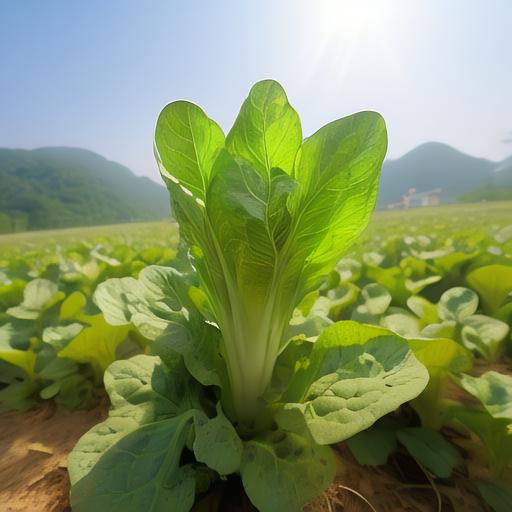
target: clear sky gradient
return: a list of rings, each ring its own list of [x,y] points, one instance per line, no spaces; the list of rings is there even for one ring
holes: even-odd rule
[[[326,122],[362,109],[378,109],[387,120],[390,139],[389,157],[398,157],[424,141],[442,141],[470,154],[498,160],[512,154],[512,0],[154,0],[90,0],[79,2],[64,0],[5,0],[0,5],[0,147],[74,146],[88,148],[130,167],[136,173],[159,179],[152,153],[152,140],[155,121],[163,105],[181,97],[196,102],[227,131],[252,83],[265,77],[280,80],[303,121],[304,134],[310,134]]]

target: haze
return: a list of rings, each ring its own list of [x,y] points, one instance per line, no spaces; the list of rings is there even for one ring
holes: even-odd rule
[[[73,2],[56,0],[4,2],[0,12],[0,57],[2,64],[0,104],[0,147],[34,148],[44,146],[71,146],[87,148],[128,166],[136,173],[159,180],[152,153],[153,130],[158,113],[167,102],[183,97],[199,104],[227,131],[252,83],[264,77],[280,80],[301,116],[306,136],[330,120],[363,109],[378,109],[387,120],[390,137],[389,157],[397,157],[429,140],[442,141],[472,155],[498,160],[512,154],[512,38],[512,2],[505,0],[443,0],[351,1],[336,0],[185,1],[101,1]]]

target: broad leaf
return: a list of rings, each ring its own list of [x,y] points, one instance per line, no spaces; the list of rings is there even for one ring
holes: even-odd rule
[[[164,510],[188,512],[193,504],[195,496],[195,482],[192,466],[181,465],[180,458],[192,425],[192,414],[186,413],[178,417],[143,426],[126,435],[102,455],[91,470],[73,485],[71,492],[71,504],[74,511],[108,510],[113,512],[137,511],[143,509],[149,512],[158,512]]]
[[[59,302],[64,298],[64,294],[58,290],[58,285],[46,279],[34,279],[27,284],[23,293],[23,302],[18,306],[12,307],[7,310],[8,314],[16,318],[22,319],[33,320],[37,319],[43,312]]]
[[[436,306],[426,299],[420,296],[412,296],[407,299],[407,305],[412,312],[418,317],[420,323],[420,327],[424,327],[429,324],[438,323],[440,319],[438,315]]]
[[[456,287],[448,290],[443,293],[438,304],[438,313],[440,318],[445,321],[455,321],[459,322],[476,312],[478,305],[478,297],[475,292],[469,289],[460,287]]]
[[[461,334],[462,341],[467,348],[476,351],[489,361],[496,361],[502,353],[504,349],[504,341],[510,330],[507,324],[499,320],[483,315],[473,315],[463,320]]]
[[[424,428],[405,428],[397,431],[397,436],[399,440],[407,449],[412,456],[421,464],[431,471],[437,476],[441,478],[447,478],[451,476],[454,468],[462,462],[461,455],[453,445],[444,439],[442,435],[434,431]]]
[[[506,419],[494,418],[490,413],[483,409],[482,410],[461,406],[453,407],[450,411],[451,417],[457,420],[468,429],[476,434],[481,440],[484,448],[487,454],[492,477],[499,478],[507,468],[511,466],[512,462],[512,431],[510,428],[510,421]]]
[[[478,399],[489,413],[495,418],[509,420],[512,424],[512,377],[508,375],[503,374],[493,371],[489,371],[478,377],[474,377],[464,374],[461,378],[460,383],[464,389]]]
[[[364,465],[378,466],[386,464],[391,453],[395,451],[397,445],[396,434],[397,425],[390,421],[382,421],[389,418],[387,416],[366,430],[362,431],[347,439],[347,445],[359,464]]]
[[[105,387],[112,404],[112,408],[107,419],[90,430],[81,438],[69,456],[69,472],[72,485],[88,474],[102,456],[108,450],[129,433],[144,425],[175,417],[198,407],[197,390],[185,372],[179,360],[174,361],[174,366],[168,367],[159,357],[140,355],[125,361],[115,361],[105,373]]]
[[[243,104],[236,120],[226,139],[226,146],[230,153],[243,158],[250,163],[259,171],[270,174],[271,169],[279,168],[291,175],[296,154],[302,142],[302,133],[300,119],[295,111],[288,102],[285,92],[277,82],[270,80],[265,80],[259,82],[252,87],[248,97]]]
[[[443,399],[445,388],[451,374],[457,374],[468,371],[472,368],[472,356],[470,352],[458,343],[450,339],[413,339],[408,341],[409,346],[413,351],[418,360],[427,368],[430,378],[427,386],[423,392],[410,403],[420,417],[423,426],[436,430],[441,428],[448,410]]]
[[[219,353],[220,335],[218,329],[211,325],[193,318],[190,322],[169,322],[162,335],[153,342],[150,347],[151,353],[164,357],[169,351],[173,351],[183,356],[186,367],[192,376],[205,386],[214,385],[221,387],[226,371],[224,363]]]
[[[95,291],[94,300],[102,311],[108,323],[115,325],[126,325],[133,322],[139,328],[144,335],[153,339],[163,332],[168,322],[180,318],[184,307],[190,313],[195,311],[195,307],[188,296],[188,290],[191,284],[186,275],[171,267],[153,266],[147,267],[141,271],[138,280],[128,277],[118,279],[114,278],[101,283]]]
[[[196,459],[216,471],[221,475],[227,475],[235,472],[239,470],[242,459],[243,445],[235,429],[229,420],[225,416],[219,405],[217,408],[217,416],[210,420],[204,413],[197,413],[195,420],[195,440],[193,444],[193,448]]]
[[[369,314],[374,315],[381,315],[385,313],[392,300],[392,297],[386,288],[376,283],[372,283],[365,286],[361,291],[361,297]]]
[[[155,145],[162,168],[163,176],[180,186],[194,197],[204,201],[214,161],[219,151],[224,145],[224,135],[219,126],[205,115],[201,108],[191,103],[184,101],[177,101],[167,105],[160,114],[155,135]]]
[[[512,291],[512,266],[497,264],[495,265],[489,265],[478,268],[467,275],[467,283],[475,290],[476,290],[482,299],[483,305],[487,312],[492,313],[496,312],[508,299],[509,295]]]
[[[304,273],[308,283],[312,283],[330,270],[355,240],[366,226],[377,197],[377,187],[382,163],[387,147],[386,125],[380,115],[374,112],[361,112],[330,123],[305,140],[297,155],[292,176],[301,184],[289,204],[293,213],[293,241],[294,253],[304,261],[306,255],[311,254]],[[289,271],[298,272],[293,266]]]
[[[11,347],[9,343],[5,340],[0,340],[0,359],[21,368],[32,380],[35,376],[34,368],[36,359],[36,354],[31,350],[19,350]]]
[[[68,358],[80,363],[89,363],[102,373],[116,358],[116,349],[127,337],[130,327],[128,326],[112,326],[105,321],[101,314],[90,318],[91,325],[85,328],[58,353],[59,356]]]
[[[335,472],[335,461],[330,448],[316,445],[307,438],[291,432],[278,430],[252,440],[245,443],[243,459],[240,472],[244,488],[252,503],[262,512],[300,511],[302,506],[316,496],[324,491],[333,480]]]
[[[283,428],[296,430],[304,420],[316,443],[331,444],[348,438],[373,424],[377,419],[392,411],[403,403],[416,397],[425,387],[428,381],[428,372],[414,356],[403,339],[387,331],[382,335],[375,335],[365,344],[355,344],[371,332],[371,328],[362,326],[361,333],[351,341],[348,335],[355,329],[352,322],[339,322],[325,330],[314,345],[310,365],[301,372],[296,373],[286,397],[302,386],[306,391],[298,403],[285,403],[277,414],[277,420]]]
[[[84,326],[80,323],[75,322],[67,325],[61,325],[53,327],[47,327],[43,332],[43,342],[48,344],[58,352],[59,351],[65,348],[65,346],[83,330]]]
[[[480,482],[477,486],[480,493],[484,499],[491,507],[494,512],[509,512],[512,508],[512,490],[508,487],[489,482]]]
[[[86,297],[80,292],[77,291],[70,294],[62,303],[60,307],[59,320],[72,320],[77,318],[85,307],[87,302]]]

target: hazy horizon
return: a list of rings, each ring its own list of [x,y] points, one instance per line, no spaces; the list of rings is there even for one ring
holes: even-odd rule
[[[81,147],[129,167],[133,172],[159,180],[152,153],[153,128],[159,111],[167,102],[184,97],[198,104],[227,131],[251,85],[262,77],[280,80],[302,118],[305,135],[309,135],[326,122],[362,109],[376,109],[386,117],[390,138],[388,158],[396,159],[424,142],[442,142],[473,156],[499,161],[512,154],[512,67],[504,65],[512,47],[509,32],[512,21],[512,2],[475,0],[432,1],[408,0],[381,1],[321,0],[313,4],[304,0],[239,4],[232,0],[207,5],[196,0],[185,3],[154,1],[150,8],[134,1],[101,3],[97,0],[80,5],[57,0],[49,2],[23,1],[2,5],[0,55],[6,71],[2,77],[0,147],[27,149],[51,146]]]

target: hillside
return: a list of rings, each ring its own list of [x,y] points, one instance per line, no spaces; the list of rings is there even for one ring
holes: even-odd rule
[[[168,195],[166,189],[145,177],[137,177],[127,168],[88,150],[73,148],[43,148],[34,150],[0,149],[0,232],[7,232],[139,221],[157,220],[169,216]]]
[[[398,159],[385,161],[382,171],[379,195],[379,205],[384,205],[396,202],[411,188],[415,188],[419,192],[426,192],[437,188],[441,189],[440,197],[442,203],[453,202],[462,195],[479,188],[493,186],[494,171],[497,165],[496,163],[485,159],[472,157],[444,144],[431,142],[419,146]]]

